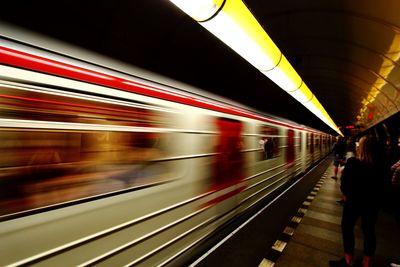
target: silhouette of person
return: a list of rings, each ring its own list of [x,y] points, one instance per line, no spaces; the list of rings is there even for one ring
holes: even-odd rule
[[[343,171],[341,178],[341,185],[340,187],[344,197],[344,201],[341,224],[344,252],[344,258],[338,261],[329,261],[330,266],[354,266],[354,252],[355,244],[354,227],[360,217],[362,221],[361,225],[362,229],[364,242],[364,256],[362,262],[363,267],[370,267],[371,257],[375,255],[376,245],[375,226],[378,216],[379,209],[383,200],[388,178],[390,178],[387,166],[384,162],[383,150],[375,138],[371,136],[365,136],[360,139],[356,153],[356,157],[349,158]]]
[[[334,143],[333,147],[334,161],[333,160],[334,170],[334,174],[331,178],[336,180],[337,178],[339,167],[341,165],[343,165],[344,158],[346,145],[343,139],[341,138],[340,138]]]

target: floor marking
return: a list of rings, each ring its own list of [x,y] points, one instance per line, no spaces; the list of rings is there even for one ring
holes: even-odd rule
[[[272,247],[272,249],[277,250],[277,251],[282,252],[286,246],[287,244],[288,243],[280,240],[276,240],[276,241]]]
[[[295,216],[290,220],[293,222],[300,223],[300,222],[302,218],[300,217]]]
[[[299,208],[298,211],[300,213],[305,214],[307,211],[307,209],[303,208]]]
[[[258,267],[270,267],[274,266],[275,263],[271,261],[264,258],[261,262]]]
[[[291,236],[294,234],[295,229],[291,227],[287,226],[287,228],[286,226],[283,232],[284,233]]]
[[[314,196],[309,196],[308,195],[307,200],[313,200],[314,198]]]

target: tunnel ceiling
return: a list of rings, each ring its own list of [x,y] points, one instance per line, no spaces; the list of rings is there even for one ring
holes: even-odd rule
[[[282,117],[328,132],[334,133],[331,129],[241,58],[167,0],[123,1],[43,1],[3,0],[0,15],[1,21],[47,35],[189,84],[247,105],[257,110]],[[362,128],[368,128],[398,112],[400,83],[400,0],[337,0],[315,1],[305,0],[287,1],[244,0],[248,7],[307,84],[338,126],[358,125]]]

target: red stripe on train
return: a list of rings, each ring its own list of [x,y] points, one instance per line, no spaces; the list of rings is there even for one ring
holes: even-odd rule
[[[139,83],[135,81],[121,78],[70,64],[43,57],[6,47],[0,45],[0,63],[13,66],[45,73],[68,78],[122,90],[128,91],[139,94],[202,108],[234,115],[237,115],[272,123],[279,125],[302,130],[310,130],[264,117],[236,108],[216,104],[190,96]]]

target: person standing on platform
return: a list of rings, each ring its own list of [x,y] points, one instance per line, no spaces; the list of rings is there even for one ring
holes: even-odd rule
[[[392,184],[392,197],[391,202],[390,204],[394,214],[395,218],[395,219],[399,224],[400,222],[400,161],[399,159],[396,163],[391,166],[392,176],[391,180]]]
[[[334,175],[330,178],[337,180],[337,177],[340,164],[341,165],[343,165],[345,155],[345,151],[346,145],[343,139],[342,138],[338,138],[337,142],[334,143],[332,150],[333,150],[334,158],[334,163],[333,161],[334,169]]]
[[[361,225],[363,234],[364,244],[364,255],[361,266],[366,267],[370,267],[371,257],[375,254],[376,246],[375,226],[378,216],[379,209],[384,198],[385,191],[390,180],[390,170],[384,162],[384,151],[375,138],[371,136],[365,136],[360,139],[356,152],[356,157],[349,158],[342,173],[340,190],[343,192],[344,201],[341,225],[344,250],[344,258],[338,261],[329,261],[330,267],[339,266],[354,266],[354,255],[355,243],[354,228],[357,221],[361,216],[362,223]]]
[[[353,157],[355,157],[356,147],[356,142],[353,140],[355,139],[349,138],[346,143],[346,147],[345,151],[346,151],[343,162],[342,163],[343,169],[346,164],[347,160]],[[336,201],[338,204],[343,205],[344,201],[344,200],[343,196],[340,200]]]

